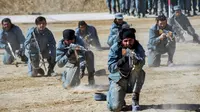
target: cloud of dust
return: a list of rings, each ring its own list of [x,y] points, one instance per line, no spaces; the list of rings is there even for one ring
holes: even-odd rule
[[[78,86],[72,89],[72,91],[79,93],[91,92],[95,92],[106,91],[108,90],[108,85],[96,85],[92,86],[86,85],[81,85],[79,86]]]

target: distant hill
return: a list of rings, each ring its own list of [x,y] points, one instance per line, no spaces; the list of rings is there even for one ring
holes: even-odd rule
[[[106,0],[0,0],[0,15],[12,15],[31,14],[55,14],[80,12],[104,12],[108,11],[107,8],[106,4]]]

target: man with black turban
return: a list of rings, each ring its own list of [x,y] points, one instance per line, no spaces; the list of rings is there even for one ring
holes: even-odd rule
[[[56,61],[59,68],[65,67],[66,68],[63,73],[62,75],[63,87],[66,88],[67,88],[80,85],[80,79],[84,76],[85,72],[84,72],[86,67],[87,68],[88,74],[88,81],[89,85],[93,85],[95,84],[94,75],[95,70],[94,65],[94,55],[92,51],[86,49],[83,40],[77,36],[75,36],[75,31],[71,29],[67,29],[63,31],[63,39],[59,41],[56,52]]]
[[[108,77],[109,79],[110,85],[109,90],[107,96],[108,108],[112,111],[120,111],[125,105],[126,104],[124,99],[127,92],[133,92],[133,99],[132,97],[133,102],[132,107],[134,111],[139,109],[139,95],[143,85],[145,78],[145,73],[143,69],[141,68],[144,66],[145,62],[145,52],[143,48],[140,43],[136,40],[135,35],[136,30],[132,28],[124,28],[119,34],[118,38],[118,42],[115,43],[111,46],[108,58],[108,69],[110,73]]]

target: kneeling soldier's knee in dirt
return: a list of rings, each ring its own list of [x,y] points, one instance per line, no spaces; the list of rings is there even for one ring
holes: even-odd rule
[[[17,63],[20,63],[20,61],[25,61],[26,63],[27,59],[26,56],[24,54],[24,44],[25,38],[21,30],[17,25],[13,24],[9,18],[5,18],[1,21],[2,25],[2,30],[0,30],[0,47],[1,49],[5,49],[5,52],[3,56],[3,64],[16,64],[16,65],[18,68]],[[18,58],[18,57],[22,60],[17,60]],[[19,54],[21,55],[18,55]]]
[[[143,48],[140,44],[135,38],[135,29],[131,28],[126,28],[128,29],[123,29],[121,33],[120,31],[119,37],[120,41],[119,42],[112,45],[110,49],[108,61],[108,69],[110,73],[108,77],[109,77],[110,85],[109,90],[107,96],[108,108],[112,111],[119,111],[125,108],[126,106],[124,102],[125,102],[125,96],[127,92],[132,93],[133,91],[133,102],[132,106],[134,111],[139,109],[139,94],[141,90],[144,83],[145,77],[145,73],[142,68],[144,66],[145,62],[145,52]]]
[[[41,69],[44,68],[46,72],[45,58],[47,61],[49,66],[47,76],[52,75],[50,74],[54,73],[55,60],[56,56],[56,42],[53,35],[51,31],[46,27],[47,23],[45,18],[41,16],[38,16],[35,21],[36,27],[33,27],[29,29],[25,42],[25,54],[28,58],[28,69],[30,77],[31,75],[35,76],[36,75],[37,77],[37,73],[44,75],[44,70]],[[42,23],[42,27],[41,25]],[[34,72],[34,75],[33,74]]]
[[[85,72],[85,68],[87,68],[88,74],[88,81],[89,85],[94,85],[95,81],[94,80],[94,57],[93,53],[85,48],[83,40],[76,36],[75,35],[75,31],[70,29],[67,29],[63,31],[63,39],[59,41],[56,53],[57,55],[56,60],[59,67],[66,67],[66,68],[63,73],[62,79],[64,88],[70,88],[76,86],[78,86],[80,83],[81,78],[84,76]]]
[[[174,65],[173,62],[173,58],[175,51],[176,47],[176,43],[175,34],[173,31],[171,26],[167,24],[167,18],[163,15],[159,15],[156,19],[156,23],[151,29],[150,27],[149,34],[149,39],[147,47],[148,47],[148,66],[151,67],[159,67],[161,62],[161,55],[167,53],[168,53],[168,59],[167,64],[169,67]]]

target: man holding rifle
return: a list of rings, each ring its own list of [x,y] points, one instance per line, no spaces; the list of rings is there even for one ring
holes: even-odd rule
[[[163,15],[159,15],[156,19],[156,24],[151,27],[149,31],[149,39],[147,47],[148,49],[148,66],[151,67],[159,67],[161,62],[161,55],[165,53],[168,53],[168,60],[167,65],[169,66],[173,66],[173,58],[175,51],[176,46],[176,42],[174,37],[174,33],[172,32],[172,28],[167,23],[167,18]]]
[[[21,59],[21,61],[25,61],[26,63],[27,59],[24,53],[24,44],[25,38],[21,30],[18,26],[14,25],[9,18],[4,18],[1,22],[2,26],[2,30],[0,30],[0,48],[6,49],[5,50],[3,58],[3,63],[5,64],[9,64],[13,63],[16,59],[16,56],[19,56]]]
[[[38,74],[42,75],[42,76],[46,74],[40,65],[41,62],[45,70],[46,68],[44,60],[46,58],[49,65],[48,68],[47,76],[55,76],[54,67],[56,63],[55,61],[56,55],[56,42],[53,35],[51,31],[46,27],[47,23],[45,18],[41,16],[38,16],[35,21],[36,27],[34,27],[30,28],[27,34],[27,35],[24,45],[25,43],[25,53],[28,58],[28,74],[30,77],[34,77],[38,76]]]
[[[112,111],[117,112],[121,111],[126,104],[125,101],[125,97],[126,93],[132,93],[133,91],[133,96],[132,100],[133,102],[132,106],[132,110],[135,111],[139,110],[139,97],[145,78],[145,73],[143,69],[143,65],[145,64],[145,52],[143,48],[140,44],[135,38],[135,34],[136,30],[132,28],[128,28],[130,29],[124,29],[119,33],[118,42],[113,44],[110,49],[110,51],[108,57],[108,69],[110,73],[108,77],[110,83],[109,90],[107,95],[108,109]]]
[[[95,47],[97,50],[101,50],[101,46],[97,32],[96,28],[94,26],[90,25],[89,25],[84,21],[79,21],[78,24],[78,28],[76,28],[75,33],[75,35],[81,38],[81,40],[82,38],[85,44],[87,48],[88,47],[90,46],[90,45]]]
[[[86,49],[84,43],[82,39],[76,36],[75,35],[75,31],[70,29],[67,29],[63,31],[63,39],[59,41],[57,48],[56,55],[57,55],[56,60],[57,64],[60,68],[65,67],[67,67],[66,68],[62,75],[63,87],[66,88],[73,86],[77,86],[80,84],[80,80],[84,75],[85,68],[87,68],[88,74],[88,81],[89,85],[93,85],[95,84],[94,75],[95,70],[94,65],[94,54],[90,51]],[[77,71],[80,71],[78,74]]]

